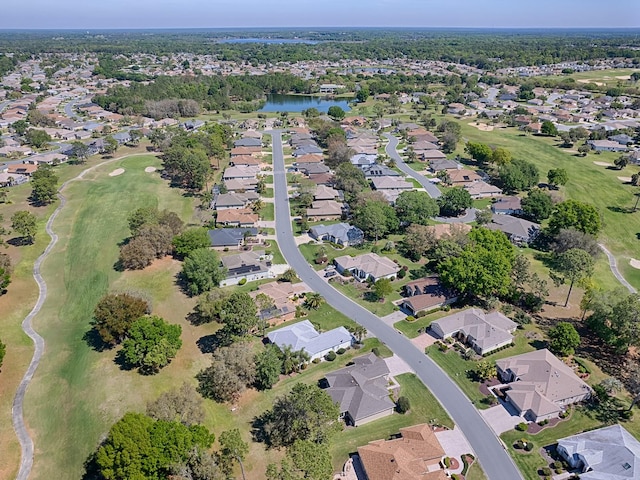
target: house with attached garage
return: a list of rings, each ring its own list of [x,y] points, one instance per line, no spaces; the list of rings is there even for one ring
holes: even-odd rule
[[[559,439],[556,449],[557,453],[566,461],[572,469],[577,469],[581,480],[627,480],[640,478],[640,442],[635,438],[621,425],[616,424],[609,426]]]
[[[354,338],[346,328],[341,326],[320,334],[309,320],[303,320],[303,321],[274,330],[267,335],[268,340],[283,350],[288,347],[295,351],[303,350],[310,356],[310,360],[319,359],[323,357],[331,351],[335,351],[341,348],[348,348],[353,344]]]
[[[581,402],[590,398],[592,391],[590,387],[576,375],[572,369],[546,349],[542,349],[496,361],[498,377],[504,385],[498,387],[509,403],[515,407],[519,415],[530,421],[537,422],[556,417],[570,405]]]
[[[211,247],[220,249],[223,248],[230,248],[239,249],[249,237],[256,237],[258,232],[257,228],[220,228],[213,230],[209,230],[208,233],[211,243]]]
[[[398,265],[388,258],[374,253],[367,253],[353,257],[347,255],[341,256],[334,259],[334,263],[339,273],[350,272],[357,280],[362,282],[370,279],[374,282],[383,278],[392,278],[396,276],[400,269]]]
[[[432,322],[429,328],[437,337],[444,339],[455,337],[472,348],[478,355],[486,355],[498,349],[513,343],[513,334],[517,327],[516,323],[497,311],[486,313],[479,309],[470,308],[439,319]]]
[[[309,235],[314,239],[320,241],[328,241],[343,246],[349,246],[358,245],[362,243],[364,239],[364,234],[362,230],[347,223],[337,223],[339,224],[325,225],[323,224],[312,227],[309,231]]]
[[[221,259],[222,265],[226,268],[227,272],[226,279],[220,282],[221,287],[233,285],[237,285],[243,279],[247,282],[255,281],[270,278],[275,278],[275,274],[271,270],[271,256],[267,256],[264,251],[250,251],[226,256]]]
[[[513,216],[504,214],[493,214],[491,223],[484,226],[489,229],[502,231],[509,239],[513,244],[518,245],[525,244],[533,242],[540,232],[541,228],[539,224]]]
[[[514,196],[506,196],[499,199],[492,204],[491,208],[492,212],[496,214],[511,215],[518,215],[523,213],[521,202],[521,198]]]
[[[400,304],[400,307],[412,315],[433,310],[455,302],[458,298],[456,294],[443,287],[440,282],[438,276],[431,276],[410,282],[403,287],[403,293],[405,297]]]
[[[326,375],[325,380],[327,386],[326,391],[331,397],[333,401],[339,404],[341,415],[347,425],[359,426],[393,414],[395,406],[394,402],[390,399],[389,385],[391,380],[390,371],[384,359],[383,359],[370,352],[370,354],[354,358],[351,365]]]

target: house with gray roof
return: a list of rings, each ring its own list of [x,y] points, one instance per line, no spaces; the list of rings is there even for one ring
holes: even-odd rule
[[[502,231],[509,239],[513,243],[517,245],[533,242],[540,232],[540,225],[536,223],[506,214],[496,214],[494,213],[492,217],[492,222],[484,226],[489,229]]]
[[[383,359],[370,352],[370,354],[354,358],[351,365],[326,375],[327,392],[331,397],[333,401],[339,404],[341,416],[348,425],[359,426],[393,414],[395,404],[390,400],[388,387],[390,378],[390,370]]]
[[[371,179],[375,177],[399,177],[401,174],[385,165],[377,164],[361,167],[366,179]]]
[[[537,422],[556,417],[570,405],[586,400],[591,397],[591,388],[575,374],[572,369],[546,349],[542,349],[503,359],[496,361],[498,378],[505,384],[501,389],[504,393],[507,401],[516,409],[521,416],[528,420]]]
[[[617,424],[560,439],[556,449],[558,453],[572,468],[580,471],[579,475],[581,480],[627,480],[640,478],[640,442],[635,438],[621,425]]]
[[[351,334],[345,327],[341,326],[323,333],[319,333],[308,319],[303,321],[274,330],[267,335],[268,340],[272,343],[276,345],[282,350],[287,346],[291,347],[294,351],[303,350],[309,355],[311,361],[317,358],[322,358],[331,351],[335,351],[341,348],[349,348],[355,340]]]
[[[517,327],[516,323],[497,311],[486,313],[479,309],[470,308],[439,319],[431,323],[430,329],[434,334],[443,339],[455,336],[462,342],[467,344],[480,355],[486,355],[502,347],[509,345],[513,342],[513,334]]]
[[[312,227],[309,231],[309,235],[316,240],[330,241],[329,242],[344,246],[351,246],[361,244],[364,239],[364,234],[362,230],[347,223],[337,223],[339,224],[326,225],[322,224]]]
[[[264,251],[257,251],[254,250],[225,256],[220,260],[226,271],[226,278],[219,283],[221,287],[233,285],[237,285],[242,279],[246,282],[254,281],[276,277],[271,270],[271,256],[267,256]]]
[[[246,237],[249,236],[256,237],[258,232],[257,228],[221,228],[219,229],[209,230],[208,233],[212,247],[217,248],[239,248],[244,242]]]
[[[335,258],[334,262],[339,273],[349,272],[358,280],[362,282],[366,281],[370,279],[374,282],[383,278],[391,278],[396,276],[400,268],[397,264],[388,258],[374,253],[367,253],[354,257],[346,255]]]
[[[261,147],[262,143],[260,139],[257,138],[245,137],[234,141],[234,147]]]

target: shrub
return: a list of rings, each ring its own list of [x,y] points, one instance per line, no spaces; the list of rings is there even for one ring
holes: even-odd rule
[[[451,475],[451,479],[454,480],[460,480],[460,476],[459,475],[454,473],[454,474]]]
[[[312,361],[312,363],[317,364],[321,362],[321,359],[319,358],[314,358]]]
[[[246,278],[242,278],[237,284],[241,286],[246,284],[247,283],[247,279]]]
[[[399,279],[401,279],[405,277],[406,275],[406,271],[404,270],[400,270],[397,275]]]
[[[451,462],[449,457],[445,457],[443,462],[445,466],[445,468],[450,468]]]
[[[339,349],[338,349],[336,353],[339,355],[345,354],[346,350],[345,348],[341,348]]]
[[[427,315],[428,313],[428,312],[423,310],[423,311],[418,312],[416,316],[417,318],[421,318]]]
[[[405,320],[408,322],[413,322],[417,319],[413,316],[407,316]]]
[[[229,250],[229,248],[228,247],[224,247],[223,250],[223,252],[228,252]]]
[[[573,357],[574,361],[579,365],[580,369],[581,372],[584,373],[591,374],[591,370],[584,360],[583,359],[578,357]]]
[[[330,351],[325,355],[325,359],[328,361],[334,361],[336,358],[336,354],[334,351]]]
[[[524,422],[520,422],[520,423],[516,425],[515,429],[519,431],[526,431],[528,428],[528,424]]]
[[[410,402],[408,398],[404,396],[400,396],[397,401],[396,405],[396,409],[400,414],[404,414],[410,410]]]
[[[372,350],[372,353],[378,357],[380,357],[380,352],[378,347],[374,347]]]
[[[539,470],[539,473],[543,474],[541,475],[543,476],[548,476],[552,475],[552,470],[548,467],[544,467]]]
[[[529,452],[532,451],[533,447],[533,443],[531,442],[527,442],[524,447],[525,451]]]

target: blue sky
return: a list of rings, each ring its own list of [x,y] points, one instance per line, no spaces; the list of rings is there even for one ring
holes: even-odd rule
[[[357,0],[34,0],[12,1],[6,0],[0,10],[0,29],[15,28],[69,28],[92,29],[104,28],[255,27],[319,26],[496,27],[640,27],[640,0],[634,0]]]

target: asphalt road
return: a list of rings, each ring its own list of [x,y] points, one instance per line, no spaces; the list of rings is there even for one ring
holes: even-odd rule
[[[88,96],[77,99],[74,99],[64,105],[64,109],[65,115],[69,118],[74,120],[78,120],[82,118],[81,116],[75,113],[74,108],[77,104],[85,103],[85,102],[89,101],[90,97]]]
[[[408,364],[444,407],[466,437],[490,480],[521,480],[522,476],[499,440],[469,400],[457,386],[435,363],[416,347],[400,332],[385,324],[378,317],[340,293],[322,279],[310,266],[299,251],[294,240],[291,222],[281,135],[279,131],[267,132],[272,135],[274,176],[276,232],[278,244],[288,264],[296,271],[298,275],[312,290],[321,294],[329,305],[362,325]]]
[[[386,153],[394,160],[398,168],[407,175],[418,181],[421,186],[425,188],[426,192],[433,198],[437,198],[441,196],[440,190],[431,182],[425,177],[414,170],[405,163],[397,151],[397,147],[399,142],[397,138],[391,134],[385,133],[384,135],[389,141],[385,149]],[[436,221],[444,223],[469,223],[475,220],[476,209],[472,208],[467,210],[463,216],[455,217],[434,217]]]

